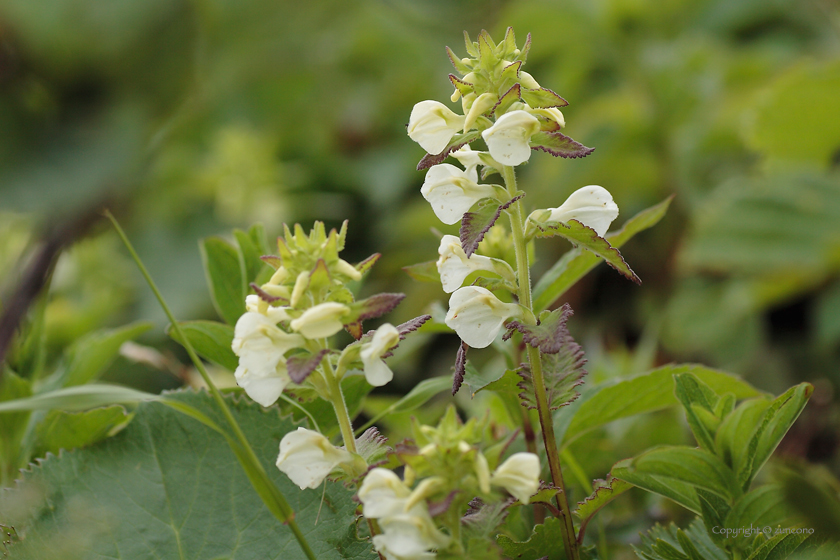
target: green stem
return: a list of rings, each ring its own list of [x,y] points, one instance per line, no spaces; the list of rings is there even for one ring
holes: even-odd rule
[[[578,546],[562,473],[551,411],[548,403],[539,350],[529,345],[527,350],[535,393],[542,434],[554,486],[562,490],[556,497],[557,504],[563,516],[564,543],[567,557],[571,560],[579,560]],[[530,273],[526,243],[524,237],[524,228],[521,201],[516,201],[508,210],[515,251],[519,288],[518,298],[520,304],[532,311]],[[501,171],[509,194],[512,198],[517,192],[515,175],[513,167],[504,166]]]
[[[140,258],[117,221],[107,209],[104,214],[112,223],[123,242],[158,301],[185,348],[191,360],[201,375],[218,407],[222,412],[229,426],[233,431],[240,448],[236,456],[248,461],[252,473],[256,473],[260,480],[256,482],[249,473],[249,478],[260,496],[268,508],[280,521],[289,526],[307,558],[317,560],[315,555],[294,519],[295,512],[277,487],[271,482],[243,432],[228,408],[220,392],[211,379],[204,366],[191,345]],[[257,487],[257,482],[270,492],[270,497],[265,496]]]
[[[344,442],[346,450],[352,453],[356,453],[356,447],[354,433],[352,427],[352,422],[349,415],[341,387],[328,356],[325,356],[322,362],[324,374],[328,386],[330,398],[334,408]]]

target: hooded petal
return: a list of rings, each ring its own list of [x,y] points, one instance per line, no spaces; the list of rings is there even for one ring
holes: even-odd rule
[[[459,237],[444,234],[439,247],[439,258],[436,264],[444,291],[449,294],[461,287],[468,275],[475,270],[484,270],[498,273],[501,264],[488,257],[474,254],[468,258],[462,248]]]
[[[431,205],[437,217],[444,223],[450,225],[459,221],[466,212],[477,202],[483,198],[493,196],[495,189],[489,185],[478,185],[473,178],[474,173],[468,173],[451,164],[440,164],[431,167],[428,171],[420,192]]]
[[[427,100],[418,103],[413,107],[408,124],[408,136],[430,154],[439,154],[444,150],[456,132],[463,129],[465,117],[458,115],[441,103],[433,100]]]
[[[254,372],[241,364],[234,373],[237,384],[243,389],[250,398],[262,406],[267,407],[275,403],[285,388],[291,380],[286,371],[285,364],[281,362],[277,366],[273,375],[259,375],[252,373]]]
[[[411,491],[394,472],[383,468],[374,468],[366,476],[358,492],[358,496],[363,505],[363,513],[365,517],[376,519],[404,512],[406,503]]]
[[[540,464],[538,456],[532,453],[522,452],[514,454],[498,467],[491,477],[490,484],[497,486],[501,486],[524,504],[528,503],[531,496],[535,494],[539,487]]]
[[[566,223],[570,220],[574,219],[595,230],[599,236],[603,236],[611,224],[619,214],[619,210],[610,193],[602,187],[595,185],[590,185],[574,191],[560,207],[552,209],[548,221],[558,221]]]
[[[530,158],[531,150],[529,143],[531,136],[540,130],[539,120],[524,110],[515,110],[503,115],[488,129],[482,132],[482,136],[486,142],[491,155],[496,161],[509,166],[515,166],[525,162]]]
[[[294,432],[287,433],[280,442],[280,453],[275,465],[302,489],[318,487],[334,468],[343,463],[352,461],[352,455],[345,450],[334,446],[321,433],[300,427]]]
[[[379,524],[383,533],[374,537],[373,542],[376,549],[385,555],[400,559],[409,558],[434,558],[434,556],[426,556],[431,549],[442,548],[448,544],[449,538],[438,529],[426,510],[424,505],[418,505],[410,512],[396,514],[379,519]]]
[[[470,346],[476,348],[483,348],[489,346],[496,337],[501,329],[503,323],[506,319],[520,314],[519,307],[515,304],[507,304],[501,301],[488,290],[477,286],[468,286],[457,289],[450,298],[449,308],[445,321],[450,328],[454,329],[463,341]]]
[[[360,352],[360,356],[364,366],[365,377],[370,384],[374,386],[381,386],[387,384],[393,377],[393,373],[380,357],[385,354],[392,348],[399,343],[400,339],[399,331],[393,325],[386,323],[379,327],[374,334],[371,342],[364,344]]]

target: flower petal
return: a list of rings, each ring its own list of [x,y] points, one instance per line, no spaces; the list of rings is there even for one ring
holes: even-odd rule
[[[539,131],[540,125],[538,119],[524,110],[515,110],[503,115],[488,129],[482,132],[482,136],[486,142],[491,155],[496,161],[509,166],[515,166],[525,162],[530,158],[531,150],[529,143],[531,136]]]
[[[504,303],[497,298],[487,289],[476,286],[468,286],[457,289],[450,298],[449,308],[445,321],[448,326],[456,331],[463,341],[471,347],[482,348],[489,346],[500,332],[503,323],[507,318],[518,315],[518,305]]]
[[[431,205],[437,217],[446,224],[450,225],[458,222],[465,213],[478,201],[494,194],[493,186],[477,184],[470,174],[451,164],[438,164],[429,168],[420,192]]]
[[[602,187],[595,185],[590,185],[577,190],[571,194],[565,202],[559,207],[551,210],[549,221],[558,221],[566,223],[570,220],[574,219],[595,230],[601,238],[620,212],[610,193]]]
[[[410,116],[408,130],[408,136],[430,154],[439,154],[444,150],[456,132],[463,128],[465,117],[458,115],[441,103],[431,100],[425,100],[414,105]]]

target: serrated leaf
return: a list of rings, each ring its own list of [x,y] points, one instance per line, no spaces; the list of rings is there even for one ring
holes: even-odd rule
[[[756,430],[749,444],[745,465],[738,472],[738,479],[744,489],[748,489],[754,477],[771,455],[800,414],[813,392],[813,386],[808,383],[802,383],[790,389],[773,401],[765,413],[761,424]]]
[[[537,325],[528,325],[515,320],[509,321],[505,326],[510,329],[514,329],[522,334],[523,341],[532,347],[537,348],[543,353],[556,354],[568,343],[573,341],[566,325],[567,320],[574,313],[567,302],[561,308],[541,313]]]
[[[534,287],[533,296],[535,312],[546,309],[573,285],[598,264],[600,260],[595,254],[577,248],[567,253],[542,276]],[[673,196],[637,214],[625,223],[619,231],[608,233],[605,237],[612,246],[617,249],[638,233],[656,225],[666,213],[673,198]]]
[[[470,347],[464,342],[462,340],[457,353],[455,363],[453,367],[453,372],[452,395],[454,396],[460,388],[464,380],[466,371],[465,371],[467,362],[466,357],[467,351]]]
[[[215,308],[224,321],[233,326],[245,310],[246,283],[240,266],[239,251],[220,237],[210,237],[203,240],[200,246],[207,281]]]
[[[492,198],[486,198],[479,201],[475,207],[475,211],[464,213],[459,233],[462,248],[468,259],[476,251],[485,234],[495,223],[503,211],[525,195],[521,194],[502,204]]]
[[[633,548],[640,557],[656,560],[662,560],[666,558],[655,550],[656,542],[664,542],[676,549],[679,553],[683,554],[677,527],[672,524],[667,529],[657,524],[647,533],[642,535],[642,541],[640,545]],[[684,538],[689,540],[694,548],[700,553],[703,560],[730,560],[729,555],[713,543],[705,531],[702,520],[698,518],[684,532]]]
[[[596,149],[587,147],[559,132],[553,132],[539,131],[531,137],[530,144],[532,149],[546,152],[556,157],[571,158],[579,158],[587,156],[592,153]]]
[[[521,382],[521,378],[515,370],[506,370],[503,375],[494,381],[486,385],[478,390],[489,390],[501,393],[516,395],[521,390],[518,384]]]
[[[82,412],[72,413],[55,410],[48,413],[36,427],[35,434],[35,443],[32,454],[35,457],[43,457],[47,453],[58,454],[60,449],[68,450],[88,446],[104,439],[117,427],[127,422],[128,417],[124,408],[118,405],[104,407]]]
[[[418,171],[429,168],[435,165],[442,163],[450,153],[470,143],[480,137],[481,132],[477,130],[473,130],[465,133],[455,135],[444,150],[439,154],[426,154],[420,161],[417,166]]]
[[[305,558],[289,529],[270,513],[255,492],[224,438],[195,420],[159,404],[146,403],[139,406],[134,420],[125,430],[98,445],[45,460],[25,473],[23,483],[4,494],[4,506],[30,488],[41,488],[40,507],[49,507],[51,515],[26,518],[15,524],[25,538],[11,546],[13,556],[22,560],[72,556],[82,559],[107,557],[180,559],[245,557],[283,560]],[[296,513],[296,519],[318,559],[375,559],[369,543],[357,540],[352,492],[338,484],[327,483],[324,504],[321,508],[322,489],[302,491],[274,467],[280,438],[297,427],[289,419],[280,417],[276,408],[264,409],[246,399],[228,399],[231,410],[272,481],[280,487]],[[167,399],[189,406],[218,424],[225,423],[209,395],[192,391],[167,394]],[[86,538],[81,540],[67,537],[83,533]]]
[[[179,323],[181,330],[189,341],[198,355],[205,359],[223,367],[232,372],[238,367],[239,359],[234,353],[231,346],[234,336],[234,328],[228,324],[212,321],[185,321]],[[176,330],[169,326],[166,333],[174,340],[183,345]]]
[[[497,532],[496,530],[504,520],[508,513],[507,508],[510,502],[506,501],[501,501],[489,504],[485,504],[480,499],[476,498],[469,503],[470,508],[462,518],[462,522],[465,532],[471,537],[484,540],[489,540],[493,538]]]
[[[367,274],[378,261],[382,255],[379,253],[375,253],[366,259],[362,261],[355,266],[356,270],[363,276]]]
[[[377,428],[371,427],[356,439],[357,452],[370,466],[384,459],[391,449],[387,445],[387,438],[379,433]]]
[[[587,431],[616,420],[637,414],[651,412],[676,405],[678,401],[674,394],[673,374],[692,372],[717,393],[732,393],[738,398],[754,397],[760,394],[757,390],[738,378],[726,373],[699,365],[687,364],[677,365],[671,364],[634,377],[610,381],[588,390],[575,405],[576,409],[568,411],[574,415],[564,432],[558,429],[558,436],[565,446]]]
[[[457,71],[463,75],[467,74],[472,70],[460,60],[451,49],[450,47],[446,46],[445,48],[448,56],[453,66]]]
[[[533,89],[523,88],[521,92],[522,100],[528,105],[533,108],[544,108],[563,107],[568,105],[567,101],[555,92],[547,88],[542,87],[538,89]],[[590,154],[593,149],[586,148]],[[583,157],[581,156],[567,156],[562,157]],[[564,136],[562,137],[575,142],[569,138]]]
[[[553,517],[545,520],[543,524],[536,525],[529,539],[523,542],[515,541],[505,535],[497,536],[497,542],[507,557],[519,560],[541,560],[547,558],[551,560],[561,560],[566,558],[563,538],[562,520]]]
[[[584,534],[587,525],[595,515],[601,509],[617,497],[633,487],[631,483],[609,476],[607,480],[598,480],[596,485],[592,494],[577,504],[577,508],[573,512],[580,520],[580,526],[579,533]]]
[[[465,368],[464,383],[469,386],[471,397],[474,397],[476,393],[485,388],[490,384],[496,381],[504,374],[505,370],[493,368],[486,364],[480,369],[476,368],[472,363],[468,361]]]
[[[380,293],[356,302],[350,305],[351,309],[350,313],[344,318],[348,323],[357,322],[375,318],[390,312],[405,298],[405,294],[399,293]]]
[[[648,491],[660,494],[699,514],[702,513],[699,501],[693,488],[704,489],[730,501],[738,497],[740,492],[734,473],[718,458],[705,450],[680,446],[662,446],[646,452],[632,459],[621,461],[614,466],[611,472],[612,476],[619,478]]]
[[[522,337],[531,344],[535,342],[551,349],[557,348],[556,352],[548,353],[541,348],[540,357],[549,409],[555,410],[572,402],[581,395],[574,389],[582,384],[586,371],[583,367],[586,362],[582,348],[574,341],[566,326],[566,321],[573,311],[566,304],[562,309],[543,314],[546,320],[546,327],[556,330],[547,337],[545,332],[529,332]],[[518,385],[522,391],[519,395],[523,405],[529,408],[537,408],[530,365],[524,363],[517,371],[522,380]]]
[[[119,350],[123,343],[136,338],[150,329],[153,324],[146,322],[130,324],[121,328],[96,331],[86,335],[75,342],[66,353],[65,360],[67,364],[66,369],[59,374],[59,386],[72,386],[85,384],[97,379],[119,354]],[[57,386],[51,383],[52,388]]]
[[[287,372],[293,382],[300,384],[316,369],[321,362],[323,358],[329,351],[329,349],[323,349],[313,354],[311,353],[299,354],[289,357],[286,362]]]
[[[413,279],[420,282],[435,283],[440,283],[440,276],[437,267],[436,261],[429,261],[420,263],[403,267],[402,270],[404,271]]]
[[[541,238],[550,237],[557,235],[565,238],[575,246],[587,249],[602,259],[609,265],[630,280],[641,285],[641,281],[624,260],[617,248],[613,247],[606,239],[601,237],[591,228],[576,220],[569,220],[568,223],[557,222],[553,224],[538,224],[536,236]]]
[[[787,520],[790,512],[786,503],[782,486],[778,484],[765,484],[745,494],[733,505],[722,526],[736,529],[742,527],[756,526],[754,527],[776,526]]]
[[[498,116],[504,114],[512,104],[521,100],[521,96],[520,94],[521,88],[520,84],[517,83],[512,86],[502,95],[497,103],[493,108],[493,112]]]
[[[807,532],[803,533],[782,533],[776,534],[771,538],[759,546],[746,560],[785,560],[797,550],[803,542],[807,540],[810,535]]]
[[[452,74],[449,74],[449,79],[452,84],[462,95],[466,95],[470,93],[474,90],[474,84],[468,83]],[[468,69],[466,73],[470,73]]]

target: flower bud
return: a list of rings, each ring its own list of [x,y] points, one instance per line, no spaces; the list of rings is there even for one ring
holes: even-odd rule
[[[502,115],[490,128],[482,132],[482,136],[486,142],[491,155],[496,161],[509,166],[515,166],[525,162],[530,158],[531,149],[529,143],[531,136],[540,130],[539,120],[525,110],[515,110]]]
[[[371,341],[362,345],[360,356],[363,363],[365,376],[368,382],[374,386],[383,386],[393,379],[393,373],[381,357],[400,342],[400,332],[391,324],[386,323],[380,326],[375,332]]]
[[[463,127],[465,132],[472,129],[478,117],[486,113],[495,106],[498,101],[498,98],[495,94],[487,92],[480,95],[472,104],[466,116]]]
[[[502,302],[487,289],[476,286],[461,287],[453,293],[449,302],[449,309],[445,319],[446,325],[455,330],[462,340],[470,346],[476,348],[484,348],[490,345],[499,333],[504,322],[508,318],[521,315],[521,308],[516,304],[510,304]]]
[[[514,454],[498,467],[491,477],[491,485],[502,487],[524,504],[528,504],[530,497],[536,493],[539,487],[540,464],[538,456],[532,453],[522,452]]]
[[[427,100],[417,103],[414,107],[409,118],[408,133],[409,137],[416,142],[430,154],[438,154],[442,152],[456,133],[463,129],[465,117],[458,115],[442,104],[433,100]]]
[[[317,432],[300,427],[294,432],[287,433],[280,442],[280,453],[276,463],[277,467],[302,489],[318,487],[334,468],[343,463],[352,461],[353,457],[347,450],[333,446],[326,437]]]
[[[440,164],[431,167],[428,171],[421,189],[421,193],[430,204],[437,217],[444,223],[450,225],[459,221],[464,213],[468,212],[473,205],[480,200],[495,195],[495,189],[490,185],[477,184],[477,174],[474,169],[470,172],[463,171],[451,164]]]
[[[600,186],[591,185],[579,189],[570,195],[566,201],[558,208],[550,209],[551,213],[547,221],[558,221],[566,223],[570,220],[574,219],[595,230],[599,236],[603,236],[614,219],[618,216],[619,210],[610,193]]]
[[[519,78],[521,85],[529,89],[538,89],[541,87],[538,82],[534,79],[532,75],[524,71],[519,71]]]
[[[350,310],[348,306],[335,302],[324,302],[308,309],[298,318],[291,321],[290,325],[292,329],[301,333],[305,338],[312,339],[326,338],[340,331],[343,327],[342,317],[347,314]]]

